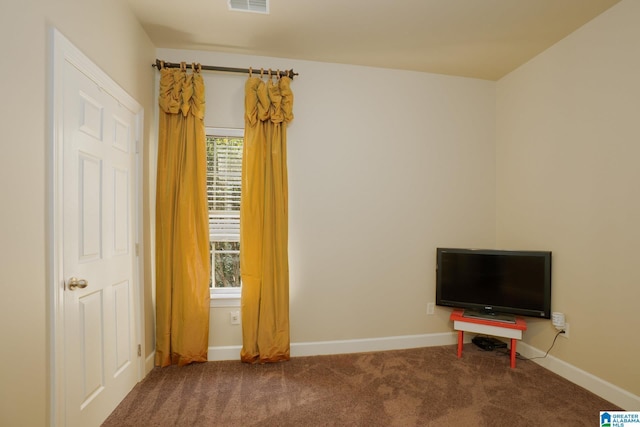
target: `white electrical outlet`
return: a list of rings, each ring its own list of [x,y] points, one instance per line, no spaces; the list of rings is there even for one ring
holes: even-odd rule
[[[432,302],[431,302],[427,304],[427,315],[432,315],[434,314],[435,304]]]
[[[234,325],[240,324],[240,312],[238,311],[231,311],[230,313],[229,311],[230,317],[230,323]]]
[[[565,323],[563,328],[564,332],[565,333],[559,334],[563,337],[567,339],[569,338],[570,329],[570,325],[569,323]]]

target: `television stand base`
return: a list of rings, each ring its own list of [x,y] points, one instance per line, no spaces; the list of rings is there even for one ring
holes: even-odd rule
[[[515,316],[511,315],[494,312],[489,312],[470,310],[465,309],[464,312],[463,317],[480,319],[493,321],[496,322],[511,323],[515,324],[516,320]]]

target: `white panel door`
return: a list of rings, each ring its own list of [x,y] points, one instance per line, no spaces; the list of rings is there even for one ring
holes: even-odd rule
[[[63,154],[62,214],[63,232],[63,275],[65,282],[63,297],[64,325],[64,355],[65,425],[70,426],[99,426],[138,381],[137,343],[135,317],[135,164],[135,115],[69,62],[65,62],[63,84]]]

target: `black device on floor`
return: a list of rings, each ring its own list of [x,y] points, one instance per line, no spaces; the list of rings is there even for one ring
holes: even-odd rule
[[[507,344],[495,338],[479,336],[475,336],[472,340],[473,344],[486,351],[492,351],[499,348],[506,348]]]

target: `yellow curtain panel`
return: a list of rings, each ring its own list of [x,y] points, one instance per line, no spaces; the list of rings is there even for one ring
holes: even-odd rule
[[[240,214],[240,259],[242,282],[242,294],[241,298],[243,346],[241,352],[241,361],[248,363],[263,363],[290,360],[289,309],[288,222],[288,199],[286,126],[293,118],[293,94],[290,88],[291,78],[283,77],[275,81],[270,79],[266,82],[257,77],[249,77],[245,86],[245,132],[243,154],[241,207]]]
[[[196,72],[188,73],[184,66],[180,69],[161,69],[159,102],[160,108],[158,146],[156,210],[156,349],[155,366],[181,365],[207,361],[209,325],[209,282],[210,270],[208,216],[206,193],[206,140],[204,123],[205,95],[203,80],[196,67]]]

